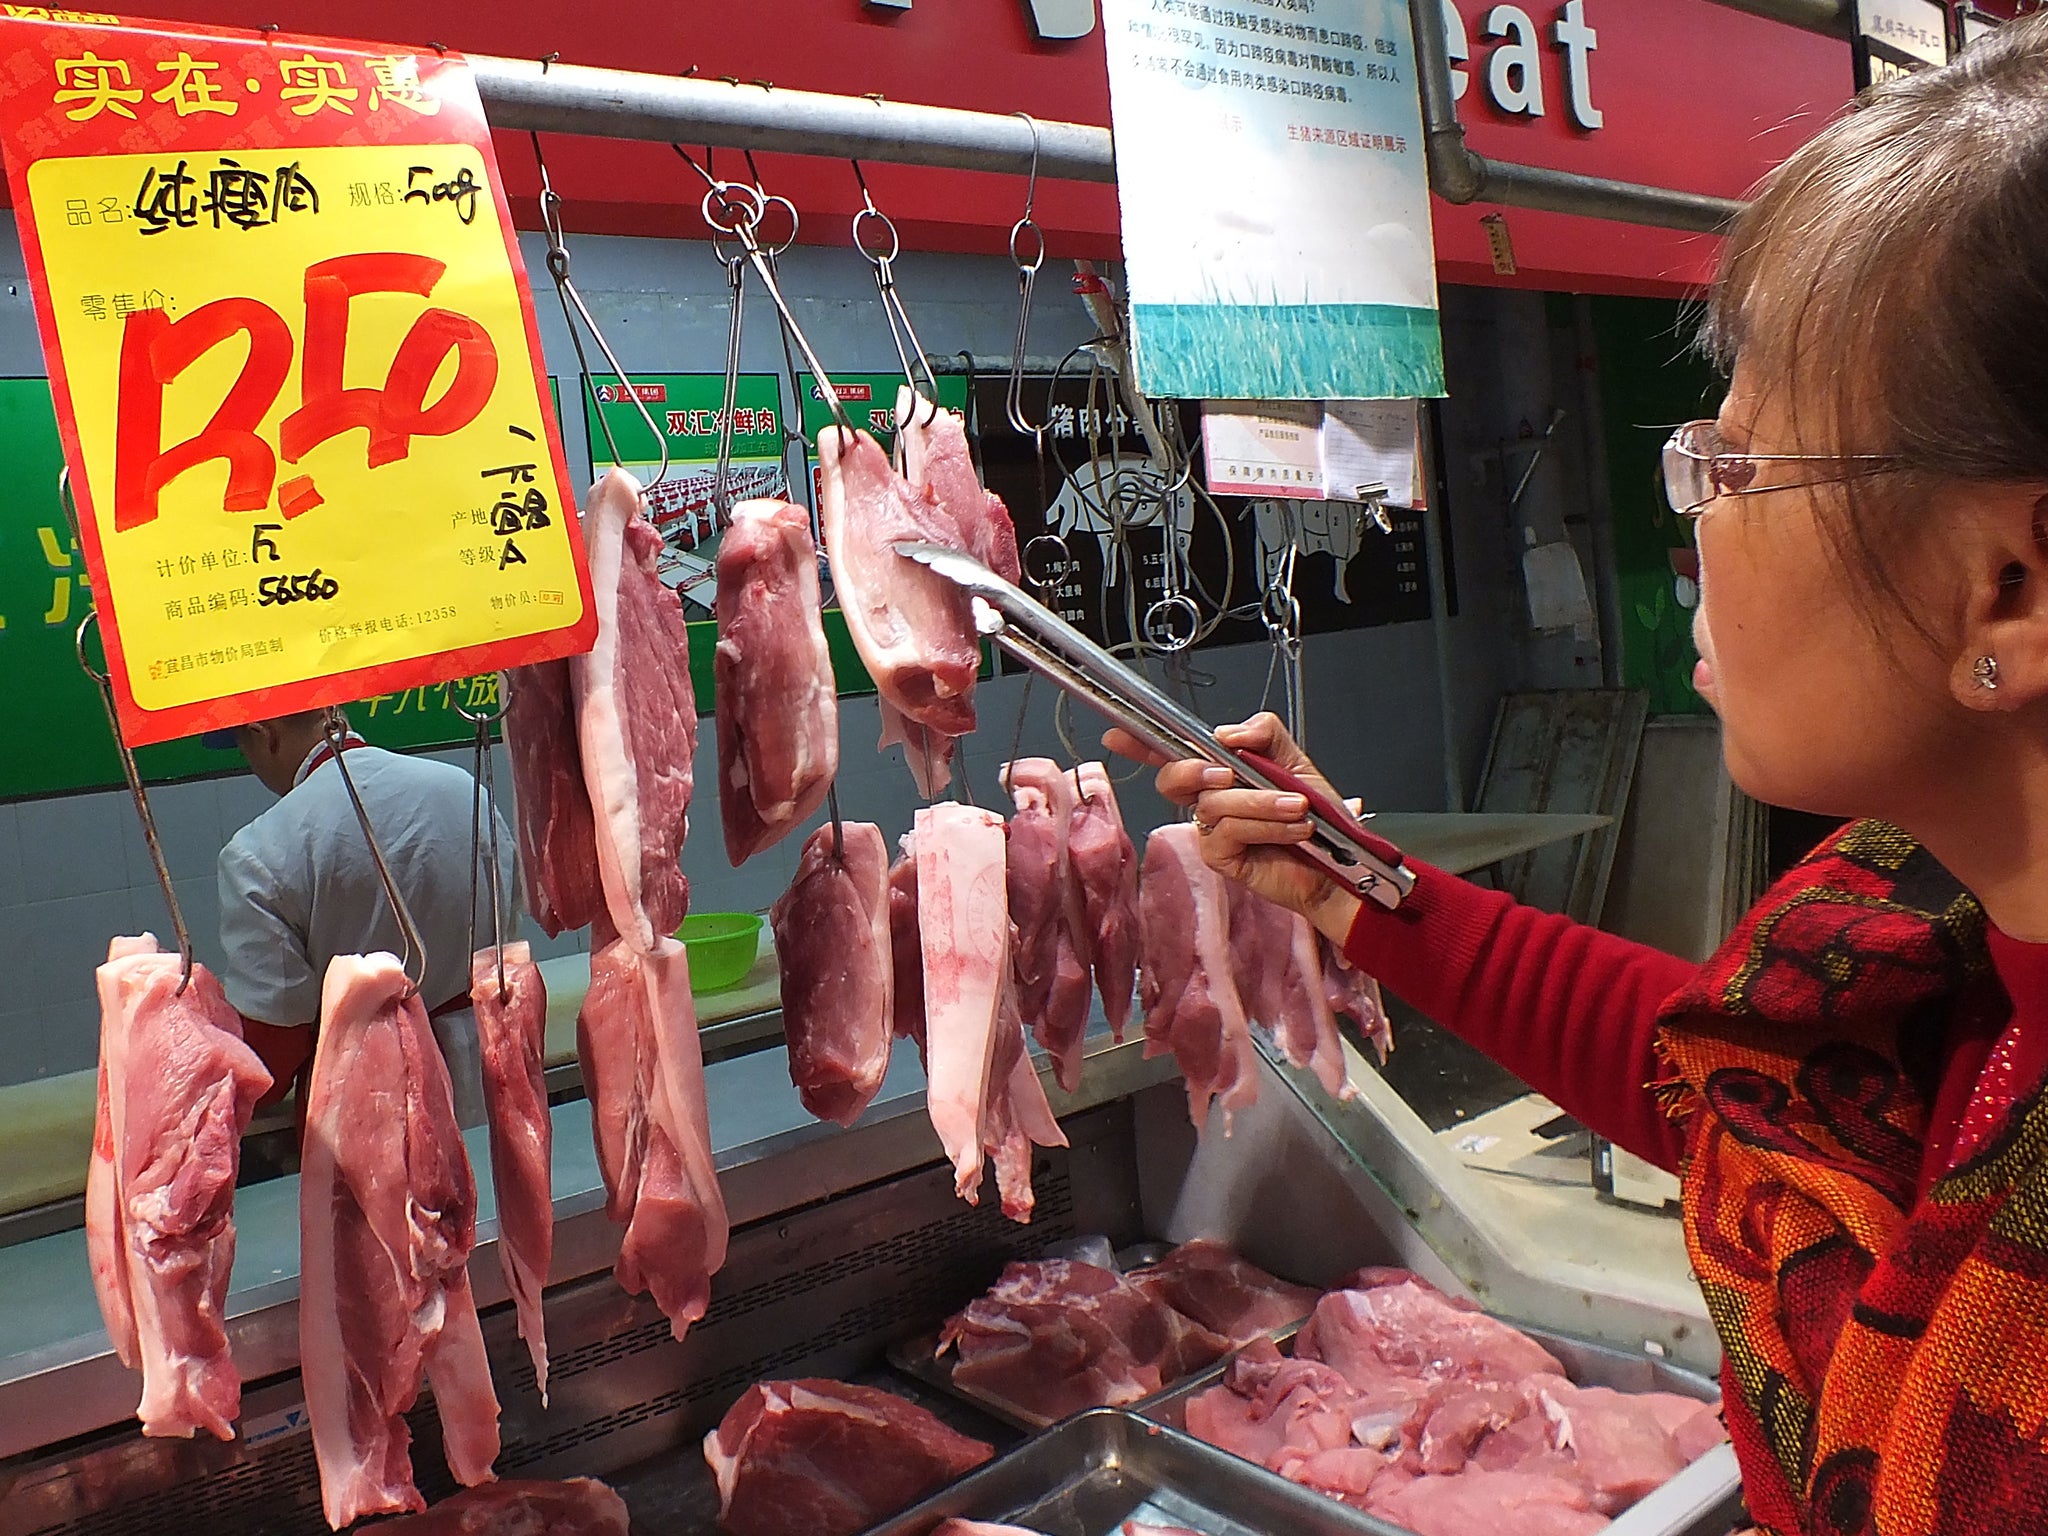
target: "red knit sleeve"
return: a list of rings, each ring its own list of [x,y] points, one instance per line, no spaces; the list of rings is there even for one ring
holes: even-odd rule
[[[1655,1022],[1662,1003],[1698,971],[1693,963],[1556,915],[1548,914],[1411,860],[1418,884],[1396,913],[1366,902],[1346,939],[1346,957],[1428,1017],[1483,1051],[1593,1130],[1662,1168],[1675,1169],[1682,1140],[1649,1087],[1660,1073],[1654,1050]]]

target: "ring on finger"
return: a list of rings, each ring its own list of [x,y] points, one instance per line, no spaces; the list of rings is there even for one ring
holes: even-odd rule
[[[1205,836],[1213,833],[1216,829],[1215,824],[1202,821],[1199,817],[1195,817],[1192,822],[1199,834]]]

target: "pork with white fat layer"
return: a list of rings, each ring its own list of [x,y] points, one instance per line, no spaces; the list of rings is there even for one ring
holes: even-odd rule
[[[688,887],[679,862],[687,831],[698,718],[689,667],[689,637],[679,598],[657,575],[662,539],[647,518],[639,482],[623,470],[611,469],[593,487],[583,518],[599,629],[593,649],[570,662],[582,768],[594,816],[598,867],[609,923],[636,953],[646,955],[679,926],[688,908]]]
[[[449,1469],[465,1485],[489,1481],[499,1447],[498,1408],[466,1267],[475,1240],[476,1188],[456,1115],[451,1081],[424,1008],[396,956],[336,956],[324,979],[318,1041],[310,1079],[301,1172],[300,1363],[325,1516],[336,1530],[366,1515],[424,1509],[412,1476],[406,1413],[424,1376],[432,1383]]]
[[[503,733],[514,776],[516,833],[529,913],[550,937],[589,925],[606,903],[599,871],[594,817],[583,771],[570,662],[562,659],[509,669],[504,675]]]
[[[146,1436],[191,1436],[197,1429],[231,1441],[240,1408],[240,1380],[225,1336],[225,1309],[235,1250],[233,1203],[241,1140],[257,1103],[273,1080],[242,1036],[240,1019],[211,972],[196,962],[186,982],[178,954],[161,952],[153,935],[114,938],[96,977],[102,1009],[95,1131],[86,1184],[86,1243],[92,1281],[116,1356],[144,1376],[137,1412]]]

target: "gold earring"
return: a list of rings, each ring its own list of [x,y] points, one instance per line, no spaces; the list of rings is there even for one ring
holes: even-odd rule
[[[1987,654],[1976,659],[1972,669],[1972,675],[1976,684],[1987,691],[1996,690],[1999,685],[1999,670],[1996,658]]]

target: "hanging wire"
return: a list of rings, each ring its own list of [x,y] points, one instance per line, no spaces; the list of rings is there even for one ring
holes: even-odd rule
[[[161,844],[158,828],[137,766],[121,730],[109,671],[91,662],[85,642],[89,631],[98,629],[99,617],[95,606],[83,616],[73,639],[80,666],[97,686],[128,787],[136,808],[159,887],[168,908],[180,960],[180,979],[174,995],[181,995],[190,982],[194,965],[194,952],[189,932]],[[58,495],[75,537],[80,537],[75,503],[69,490],[68,466],[58,472]]]
[[[547,247],[546,262],[561,304],[565,325],[579,362],[579,379],[586,401],[592,396],[592,375],[575,320],[579,317],[651,434],[659,452],[659,470],[647,490],[665,483],[671,466],[666,434],[659,429],[636,387],[628,377],[571,280],[569,256],[562,219],[562,199],[554,190],[537,131],[528,133],[540,177],[540,211]],[[603,411],[596,413],[613,464],[622,463],[618,445]]]
[[[939,386],[933,369],[904,307],[894,276],[893,264],[901,245],[893,221],[875,205],[858,160],[850,161],[865,206],[852,219],[852,243],[873,269],[881,304],[906,381],[915,396],[924,396],[930,408],[929,422],[937,420]],[[915,420],[916,400],[912,400],[907,413],[894,422],[899,434]],[[877,227],[873,250],[862,236],[869,220]],[[917,375],[921,370],[927,388],[920,388]]]
[[[468,945],[473,956],[478,948],[478,882],[475,871],[488,851],[485,881],[491,908],[491,928],[499,1003],[504,1004],[510,997],[506,974],[503,926],[504,906],[500,886],[500,852],[494,778],[494,755],[491,749],[491,725],[503,717],[506,680],[500,675],[497,707],[473,712],[459,702],[452,705],[456,713],[475,726],[472,811],[472,874]]]
[[[386,859],[345,759],[350,727],[339,706],[329,706],[323,720],[323,732],[369,850],[374,865],[400,931],[403,951],[399,962],[409,984],[403,998],[417,995],[425,976],[427,957],[424,942]],[[420,970],[416,977],[411,972],[415,962]]]

